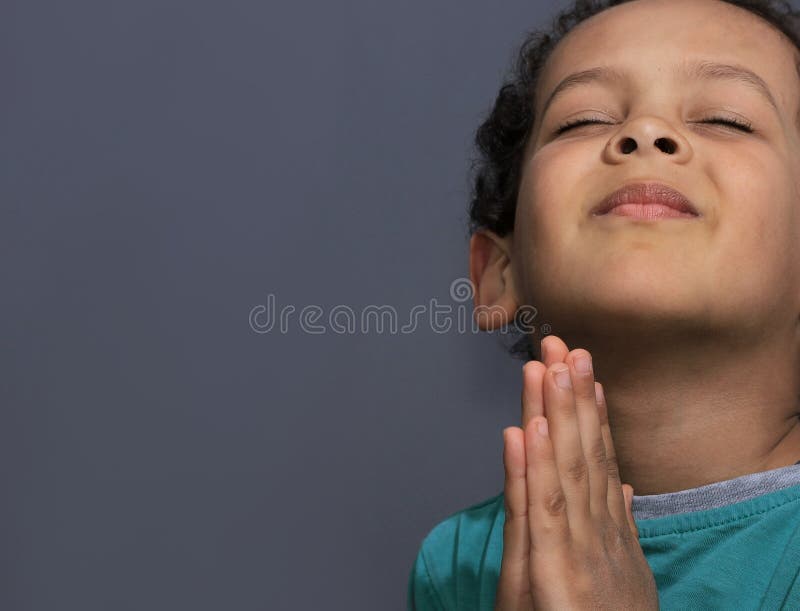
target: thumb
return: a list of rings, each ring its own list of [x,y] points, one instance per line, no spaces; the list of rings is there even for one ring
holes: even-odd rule
[[[633,535],[638,539],[638,531],[632,511],[632,506],[633,488],[628,484],[623,484],[622,488],[625,501],[626,513],[629,527]]]

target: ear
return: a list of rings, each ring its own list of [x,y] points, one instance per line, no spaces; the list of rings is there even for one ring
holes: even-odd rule
[[[512,254],[512,246],[513,234],[509,233],[506,237],[500,237],[490,230],[479,230],[470,237],[470,276],[474,289],[475,320],[481,330],[489,331],[498,329],[512,321],[518,308],[519,300],[513,277]]]

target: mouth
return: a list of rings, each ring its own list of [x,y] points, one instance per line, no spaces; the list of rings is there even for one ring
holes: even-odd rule
[[[592,216],[612,215],[617,216],[626,216],[646,220],[656,220],[672,218],[696,218],[701,216],[696,207],[688,198],[678,191],[664,184],[656,182],[638,182],[625,185],[607,196],[592,209]]]

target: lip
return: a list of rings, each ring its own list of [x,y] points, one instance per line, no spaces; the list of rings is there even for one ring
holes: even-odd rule
[[[633,216],[639,218],[655,219],[670,218],[688,218],[701,216],[696,207],[688,198],[679,191],[662,183],[649,181],[631,183],[624,185],[603,199],[592,210],[592,215],[599,216],[611,213],[623,216]],[[612,212],[618,207],[618,212]]]

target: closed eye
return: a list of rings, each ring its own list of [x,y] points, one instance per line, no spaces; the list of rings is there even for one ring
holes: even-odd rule
[[[699,123],[712,124],[719,124],[728,126],[747,133],[751,133],[754,131],[751,124],[741,121],[720,117],[716,117],[701,121]],[[580,126],[592,124],[603,124],[610,125],[613,123],[586,118],[568,122],[559,126],[554,134],[559,135],[569,130]]]
[[[590,119],[586,119],[580,119],[572,121],[569,121],[563,124],[556,129],[556,135],[560,135],[560,134],[576,127],[577,127],[589,124],[605,124],[609,125],[612,123]]]
[[[751,124],[736,120],[718,117],[702,121],[700,123],[721,124],[729,126],[744,132],[750,133],[754,132]]]

